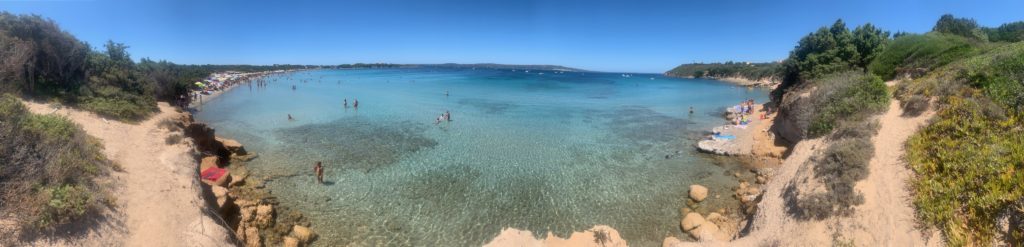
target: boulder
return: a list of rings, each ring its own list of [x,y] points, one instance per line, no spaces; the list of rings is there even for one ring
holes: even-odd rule
[[[703,241],[714,240],[728,240],[728,235],[721,233],[719,227],[715,224],[709,222],[705,222],[696,228],[688,232],[693,237]]]
[[[235,204],[238,204],[240,208],[240,224],[253,223],[255,223],[254,222],[256,218],[256,211],[257,207],[253,206],[243,206],[243,201],[239,201]]]
[[[283,238],[283,246],[286,247],[298,247],[300,246],[300,242],[299,240],[295,238],[290,236],[287,236]]]
[[[245,230],[245,240],[246,238],[245,245],[247,247],[262,247],[262,240],[260,236],[257,228],[253,227],[247,227]]]
[[[708,190],[706,187],[699,185],[691,185],[690,188],[689,193],[689,197],[694,200],[698,202],[702,201],[706,198],[708,194]]]
[[[316,236],[315,234],[310,228],[298,225],[294,225],[292,229],[292,235],[293,235],[301,242],[305,244],[307,244],[311,242]]]
[[[247,153],[249,154],[241,155],[232,155],[231,157],[232,159],[244,162],[248,162],[258,158],[259,155],[256,153]]]
[[[247,153],[243,145],[237,141],[236,140],[218,137],[214,138],[221,143],[232,155],[246,155]]]
[[[256,207],[256,211],[255,222],[257,226],[266,227],[271,226],[274,221],[274,215],[273,217],[274,210],[271,205],[260,205]]]
[[[200,166],[200,171],[203,171],[211,167],[219,167],[218,158],[219,157],[213,156],[206,156],[201,159]]]
[[[691,212],[686,215],[681,221],[681,226],[684,231],[690,231],[702,225],[706,222],[704,218],[700,214]]]
[[[721,222],[725,220],[724,216],[716,212],[711,212],[713,213],[709,213],[705,218],[707,222],[708,221],[718,224],[716,223]]]
[[[667,237],[663,240],[662,247],[672,247],[681,246],[683,245],[683,241],[675,237],[670,236],[668,237]]]
[[[231,206],[231,199],[228,194],[228,190],[226,188],[219,186],[212,186],[211,188],[212,192],[216,199],[217,210],[223,211]]]

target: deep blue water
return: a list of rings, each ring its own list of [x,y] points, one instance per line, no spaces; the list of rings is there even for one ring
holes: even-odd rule
[[[659,245],[666,235],[679,235],[679,207],[684,207],[689,184],[701,183],[728,196],[727,187],[736,184],[728,173],[736,164],[714,164],[707,156],[694,152],[693,142],[704,131],[721,123],[720,109],[751,97],[761,103],[768,97],[766,90],[738,87],[716,81],[637,74],[624,78],[621,74],[481,69],[475,70],[377,69],[373,70],[319,70],[272,76],[268,88],[240,86],[206,103],[196,117],[214,127],[219,135],[239,140],[261,157],[247,164],[257,176],[276,176],[267,187],[286,204],[308,214],[321,237],[317,245],[388,246],[468,246],[484,244],[507,226],[530,230],[539,235],[551,231],[562,236],[600,224],[610,225],[633,245]],[[328,185],[316,185],[311,172],[315,161],[324,161]],[[453,121],[434,125],[435,118],[446,110],[451,112]],[[354,99],[360,100],[358,110],[351,107]],[[350,108],[342,107],[342,100],[348,98]],[[696,114],[687,113],[690,106],[696,108]]]

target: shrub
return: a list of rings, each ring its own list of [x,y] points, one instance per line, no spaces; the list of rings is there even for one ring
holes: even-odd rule
[[[925,111],[930,107],[929,98],[924,96],[918,95],[913,95],[908,97],[904,100],[900,102],[901,106],[903,110],[903,116],[918,116]]]
[[[810,201],[800,204],[805,207],[803,211],[806,216],[820,220],[833,215],[850,215],[853,211],[853,207],[863,203],[863,196],[855,191],[854,185],[868,175],[868,163],[874,154],[874,148],[869,138],[849,138],[839,140],[831,145],[822,153],[808,161],[814,163],[815,178],[825,184],[827,192],[809,197]]]
[[[885,110],[888,104],[889,97],[887,88],[880,78],[855,72],[838,73],[825,79],[818,83],[819,88],[812,93],[812,100],[814,116],[809,121],[806,131],[809,137],[819,137],[831,132],[839,120],[863,118]]]
[[[912,136],[908,142],[907,156],[911,167],[918,176],[912,183],[915,193],[914,202],[918,217],[928,224],[936,226],[943,230],[950,245],[987,245],[993,239],[996,227],[996,216],[1024,196],[1024,190],[1020,185],[1024,183],[1024,151],[1024,129],[1020,128],[1021,115],[1012,115],[1002,120],[987,116],[985,102],[956,96],[948,96],[947,104],[939,113],[937,121]]]
[[[169,135],[165,140],[166,144],[171,145],[177,144],[181,142],[182,138],[182,136],[178,134],[171,134],[173,135]]]
[[[915,77],[923,75],[923,73],[950,63],[982,52],[986,46],[960,36],[938,33],[930,33],[921,35],[907,35],[894,39],[885,50],[880,53],[867,67],[870,72],[880,76],[886,80],[891,80],[902,74],[909,74]]]
[[[99,207],[101,201],[109,200],[104,188],[97,185],[93,179],[111,166],[102,153],[102,147],[98,140],[88,135],[77,125],[66,118],[55,115],[38,115],[30,113],[14,96],[7,94],[0,97],[0,150],[0,192],[0,214],[7,215],[12,214],[24,216],[17,219],[28,231],[52,229],[59,226],[75,222]]]
[[[869,139],[873,137],[877,134],[881,124],[877,121],[865,121],[861,119],[857,119],[855,120],[845,120],[838,122],[836,130],[830,137],[833,140],[856,138]]]

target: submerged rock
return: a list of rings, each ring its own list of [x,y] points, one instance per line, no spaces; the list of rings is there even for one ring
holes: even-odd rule
[[[694,200],[698,202],[702,201],[706,198],[708,194],[708,190],[706,187],[699,185],[691,185],[690,188],[689,193],[689,197]]]
[[[292,234],[300,241],[304,244],[307,244],[311,242],[316,236],[315,234],[310,228],[298,225],[294,225],[292,229]]]

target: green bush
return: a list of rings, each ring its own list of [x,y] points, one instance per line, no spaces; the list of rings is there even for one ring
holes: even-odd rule
[[[17,98],[9,94],[5,94],[0,99],[0,141],[0,183],[0,214],[5,215],[13,214],[23,216],[16,219],[31,232],[35,230],[46,230],[74,222],[101,207],[99,201],[108,201],[106,189],[96,185],[94,178],[104,173],[110,167],[109,162],[102,153],[102,147],[98,140],[88,135],[76,124],[64,117],[56,115],[39,115],[30,113]]]
[[[47,189],[42,194],[45,205],[42,209],[36,224],[40,227],[46,227],[69,223],[84,216],[90,210],[95,206],[91,195],[92,191],[81,186],[69,185],[62,185]]]
[[[924,96],[918,95],[913,95],[900,102],[901,107],[904,111],[903,116],[918,116],[930,108],[929,98]]]
[[[938,33],[930,33],[922,35],[907,35],[894,39],[884,51],[867,67],[871,73],[881,76],[884,80],[890,80],[901,74],[910,74],[914,76],[919,76],[928,71],[945,65],[951,62],[980,53],[984,50],[984,45],[960,36]]]
[[[946,107],[939,112],[938,120],[914,135],[908,142],[907,156],[911,167],[918,176],[912,184],[915,191],[914,204],[920,219],[943,230],[951,246],[974,245],[987,245],[993,239],[996,229],[996,217],[1024,195],[1024,161],[1024,131],[1021,127],[1019,115],[1000,120],[986,116],[984,102],[950,96]]]
[[[814,106],[815,112],[807,127],[806,132],[809,137],[819,137],[830,133],[839,120],[862,118],[878,113],[887,109],[889,98],[888,90],[885,84],[877,77],[854,72],[847,72],[834,75],[822,80],[818,83],[819,87],[811,95]]]

